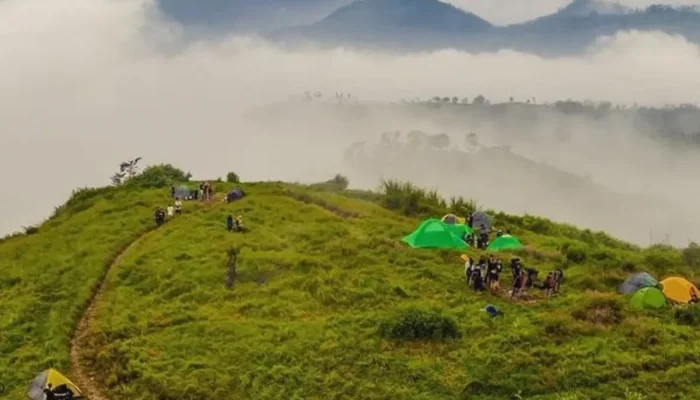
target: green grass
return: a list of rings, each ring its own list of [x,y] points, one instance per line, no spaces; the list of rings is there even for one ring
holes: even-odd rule
[[[184,215],[154,231],[136,245],[107,278],[107,288],[86,354],[114,400],[223,399],[450,399],[461,398],[488,399],[700,399],[700,334],[695,326],[678,324],[672,309],[633,313],[624,297],[613,294],[616,287],[631,271],[646,270],[660,277],[674,273],[695,276],[678,249],[660,247],[640,249],[604,235],[537,218],[496,215],[496,226],[512,230],[528,247],[520,252],[525,264],[545,272],[556,267],[565,268],[567,278],[561,296],[524,303],[472,292],[463,284],[460,252],[409,249],[398,240],[416,227],[423,212],[447,212],[446,206],[411,192],[421,206],[391,211],[383,196],[317,185],[310,188],[280,183],[242,184],[248,196],[230,205],[220,204],[205,212],[196,212],[200,204],[186,203]],[[150,227],[152,206],[164,203],[168,193],[125,188],[97,195],[94,206],[73,214],[66,212],[40,227],[36,235],[13,238],[0,245],[0,303],[11,313],[0,318],[2,355],[0,373],[8,398],[17,398],[34,373],[49,365],[67,369],[69,335],[105,266],[123,246]],[[226,233],[224,223],[227,214],[243,213],[248,233]],[[238,248],[237,282],[227,290],[227,251]],[[503,318],[487,320],[480,309],[491,302],[506,312]]]

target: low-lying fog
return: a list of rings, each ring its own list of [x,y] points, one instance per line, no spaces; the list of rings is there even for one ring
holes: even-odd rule
[[[644,245],[649,242],[650,217],[684,222],[680,227],[654,232],[655,238],[683,246],[690,239],[700,239],[700,215],[691,211],[698,192],[697,150],[670,150],[645,138],[639,126],[625,116],[598,120],[541,113],[535,120],[514,110],[496,121],[454,110],[431,113],[374,105],[358,107],[286,106],[259,108],[305,92],[348,93],[364,101],[388,101],[443,96],[474,97],[481,93],[494,102],[535,98],[540,103],[571,98],[654,105],[694,103],[700,90],[700,48],[682,39],[661,34],[628,32],[602,41],[578,58],[546,59],[508,51],[479,55],[449,51],[401,56],[309,49],[289,53],[254,38],[230,38],[224,41],[183,44],[179,30],[160,18],[148,1],[68,0],[58,3],[41,0],[5,0],[0,3],[1,104],[0,165],[4,171],[5,194],[0,211],[0,233],[8,233],[45,219],[76,187],[106,185],[122,160],[140,156],[148,163],[169,162],[189,170],[197,177],[214,178],[234,169],[246,180],[280,179],[305,182],[326,179],[339,172],[351,176],[353,186],[374,188],[385,171],[361,173],[343,163],[343,151],[356,140],[377,140],[383,131],[422,129],[431,133],[447,132],[460,144],[465,133],[475,132],[485,144],[508,145],[524,156],[592,179],[610,189],[660,198],[658,206],[639,207],[619,202],[598,210],[567,212],[567,207],[547,204],[548,193],[537,193],[539,208],[518,201],[529,193],[507,196],[455,186],[455,172],[441,166],[441,156],[411,161],[412,169],[403,169],[400,177],[411,180],[413,171],[435,171],[430,184],[443,192],[479,198],[483,204],[515,212],[531,212],[611,232]],[[497,164],[485,168],[507,170],[509,165]],[[556,197],[556,186],[546,187]],[[585,214],[598,212],[594,219]]]

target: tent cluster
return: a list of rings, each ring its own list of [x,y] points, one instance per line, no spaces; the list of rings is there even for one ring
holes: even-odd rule
[[[430,218],[422,222],[415,231],[401,240],[414,248],[459,249],[464,249],[474,242],[473,238],[477,236],[473,227],[478,227],[479,243],[486,244],[485,249],[489,251],[499,251],[516,250],[523,247],[519,239],[512,235],[498,233],[496,238],[489,242],[489,235],[492,225],[491,219],[483,212],[477,211],[468,218],[460,218],[452,214],[445,215],[442,219]]]
[[[618,292],[622,294],[631,294],[630,301],[633,308],[640,309],[656,309],[664,307],[668,303],[677,303],[684,304],[698,302],[698,297],[700,293],[695,285],[691,282],[681,277],[669,277],[659,282],[647,272],[632,274],[618,287]]]

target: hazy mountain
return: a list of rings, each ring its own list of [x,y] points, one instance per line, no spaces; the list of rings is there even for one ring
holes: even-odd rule
[[[180,23],[184,26],[209,31],[247,31],[262,32],[287,27],[313,23],[325,17],[342,5],[349,3],[353,0],[196,0],[156,0],[157,7],[166,16]]]
[[[621,15],[632,11],[631,8],[620,4],[602,0],[576,0],[571,3],[557,12],[552,16],[569,17],[585,17],[594,13],[602,15]]]
[[[431,48],[445,46],[461,46],[461,42],[466,36],[484,34],[492,29],[492,24],[482,18],[451,5],[437,0],[359,0],[340,8],[319,22],[303,27],[281,30],[274,34],[273,38],[286,40],[305,39],[325,43],[359,44],[376,47],[389,46],[394,49],[399,48]]]

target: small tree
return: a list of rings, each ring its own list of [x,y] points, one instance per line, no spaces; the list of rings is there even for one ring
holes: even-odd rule
[[[486,100],[484,96],[482,95],[478,95],[480,96],[475,97],[473,101],[473,104],[478,105],[484,105],[486,104]]]
[[[240,183],[240,177],[234,172],[229,172],[226,177],[226,181],[230,183]]]
[[[111,181],[114,186],[118,186],[124,183],[138,174],[138,164],[142,157],[138,157],[132,160],[120,163],[119,172],[115,173],[111,178]]]

